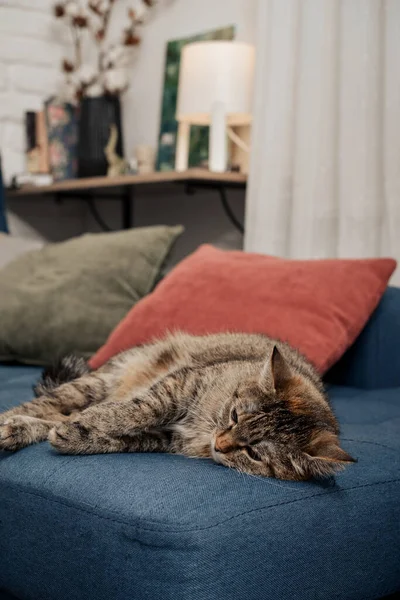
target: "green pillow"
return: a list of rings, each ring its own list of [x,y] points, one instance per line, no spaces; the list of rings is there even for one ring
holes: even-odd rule
[[[44,365],[52,364],[58,357],[71,353],[89,358],[106,340],[109,334],[135,303],[151,291],[158,279],[161,268],[176,239],[183,231],[182,227],[157,226],[103,234],[89,234],[61,243],[47,245],[42,249],[29,252],[19,257],[0,270],[0,361],[16,360],[24,363]]]

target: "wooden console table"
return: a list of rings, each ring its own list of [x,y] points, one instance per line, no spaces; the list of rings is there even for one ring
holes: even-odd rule
[[[230,207],[226,195],[226,190],[235,188],[244,189],[247,182],[247,177],[239,173],[215,173],[203,169],[198,168],[180,172],[156,172],[139,175],[125,175],[113,178],[107,177],[96,177],[61,181],[48,186],[27,186],[17,189],[8,189],[6,193],[8,199],[33,195],[40,196],[50,194],[58,201],[69,198],[81,199],[87,202],[92,214],[103,229],[109,229],[100,216],[96,209],[95,200],[105,196],[104,190],[108,190],[107,197],[115,195],[121,202],[122,216],[122,228],[126,229],[134,226],[134,204],[136,187],[151,184],[175,183],[184,185],[185,191],[189,194],[193,193],[200,188],[207,188],[214,189],[219,192],[220,198],[225,211],[232,223],[243,233],[243,225],[237,220]],[[109,194],[112,188],[113,194]]]

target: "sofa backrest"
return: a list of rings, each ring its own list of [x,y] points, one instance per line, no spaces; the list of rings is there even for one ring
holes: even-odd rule
[[[328,383],[367,389],[400,387],[400,288],[388,287],[381,301],[365,327],[353,345],[330,371],[326,374],[325,379]]]

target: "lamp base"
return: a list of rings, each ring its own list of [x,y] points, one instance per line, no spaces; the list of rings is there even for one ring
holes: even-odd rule
[[[179,172],[184,171],[188,169],[189,145],[190,139],[190,124],[187,122],[179,122],[178,128],[177,143],[175,163],[175,170]]]
[[[211,120],[209,144],[209,167],[210,171],[219,172],[225,172],[227,169],[227,144],[226,121],[226,108],[224,103],[218,101],[213,104],[211,111]]]

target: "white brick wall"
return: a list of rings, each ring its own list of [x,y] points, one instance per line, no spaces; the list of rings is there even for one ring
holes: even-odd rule
[[[1,6],[7,6],[28,8],[31,10],[47,11],[51,11],[52,7],[55,3],[54,0],[1,0]]]
[[[12,175],[25,169],[25,150],[24,113],[28,110],[40,110],[45,99],[56,93],[62,78],[59,67],[61,59],[68,51],[65,39],[65,31],[58,24],[51,13],[54,0],[0,0],[0,149],[5,181],[9,182]]]
[[[36,6],[34,10],[30,7],[19,7],[14,5],[9,7],[5,6],[1,6],[0,32],[26,36],[52,41],[54,30],[56,26],[55,20],[50,10],[44,9],[39,11]]]
[[[57,66],[63,54],[63,49],[61,44],[50,42],[49,48],[49,41],[40,39],[30,38],[22,35],[2,33],[0,37],[0,57],[8,57],[9,64],[28,64],[50,66],[54,68]]]

